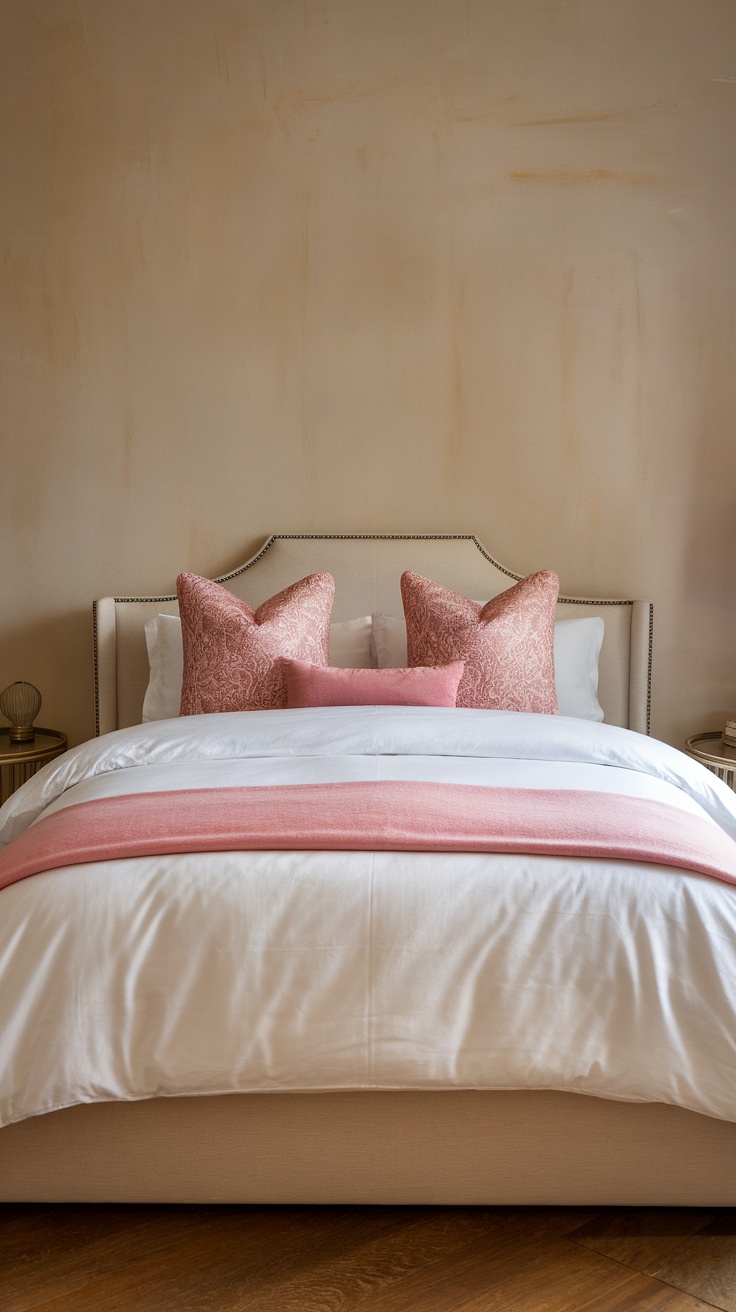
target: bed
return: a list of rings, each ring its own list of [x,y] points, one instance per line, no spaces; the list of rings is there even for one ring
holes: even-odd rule
[[[0,1199],[9,1201],[734,1205],[736,1198],[736,889],[701,872],[631,859],[437,851],[263,850],[234,869],[232,852],[107,862],[39,873],[5,889],[5,983],[18,1002],[6,1005],[6,1096],[0,1140]],[[327,708],[327,714],[278,711],[228,717],[200,732],[192,719],[140,725],[149,670],[143,625],[158,614],[176,614],[176,598],[105,598],[94,606],[96,742],[76,749],[33,780],[12,815],[63,815],[71,793],[103,787],[124,795],[129,778],[177,791],[185,767],[190,782],[302,784],[333,780],[336,761],[360,780],[445,779],[448,760],[463,783],[527,776],[535,735],[547,743],[535,783],[545,788],[552,774],[635,791],[639,756],[653,759],[650,796],[683,795],[685,810],[713,831],[736,821],[730,791],[695,763],[649,739],[653,610],[649,602],[559,598],[558,618],[604,617],[598,689],[609,756],[600,754],[598,726],[561,718],[549,732],[532,717],[495,712]],[[380,536],[274,535],[250,560],[218,581],[254,607],[305,574],[329,570],[336,582],[334,618],[401,613],[399,577],[408,568],[472,598],[492,598],[521,577],[497,563],[473,535]],[[231,968],[239,940],[228,937],[247,887],[249,994]],[[55,959],[70,961],[68,995],[55,987]],[[495,716],[493,752],[485,753],[483,716]],[[100,992],[90,972],[107,975]],[[84,1072],[71,1068],[83,1049]]]

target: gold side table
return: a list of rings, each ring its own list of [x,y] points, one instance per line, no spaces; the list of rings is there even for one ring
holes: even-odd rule
[[[9,741],[9,728],[0,729],[0,804],[5,802],[12,793],[48,762],[64,752],[68,746],[65,734],[57,731],[41,728],[35,730],[33,741],[17,744]]]
[[[723,743],[722,734],[717,731],[697,734],[686,740],[686,752],[699,761],[726,783],[736,792],[736,748]]]

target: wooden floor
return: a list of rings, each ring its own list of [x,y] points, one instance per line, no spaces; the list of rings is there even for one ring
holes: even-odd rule
[[[736,1312],[736,1211],[649,1209],[91,1206],[0,1205],[0,1307],[3,1312],[248,1312],[336,1312],[353,1308],[379,1312],[614,1312],[688,1312],[713,1308]]]

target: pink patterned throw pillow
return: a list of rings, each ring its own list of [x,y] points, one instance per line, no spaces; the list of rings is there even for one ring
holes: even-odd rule
[[[402,574],[401,585],[407,631],[409,665],[438,665],[459,659],[465,661],[465,672],[458,689],[456,706],[558,714],[554,669],[554,620],[560,581],[552,571],[543,571],[527,577],[483,606],[411,571]]]
[[[287,700],[281,659],[296,658],[327,666],[331,610],[334,594],[334,581],[328,573],[310,575],[267,600],[256,611],[219,584],[186,572],[176,580],[182,626],[183,676],[180,715],[285,708]]]
[[[456,661],[446,665],[431,667],[373,669],[321,667],[298,660],[283,661],[289,707],[368,705],[406,705],[444,707],[455,707],[457,690],[464,668],[463,661]]]

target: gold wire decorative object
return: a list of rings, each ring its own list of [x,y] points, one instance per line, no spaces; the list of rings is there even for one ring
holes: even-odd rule
[[[0,695],[0,711],[10,721],[9,740],[13,743],[33,742],[34,737],[33,722],[41,709],[42,699],[40,692],[34,685],[21,681],[17,681],[4,689]]]

